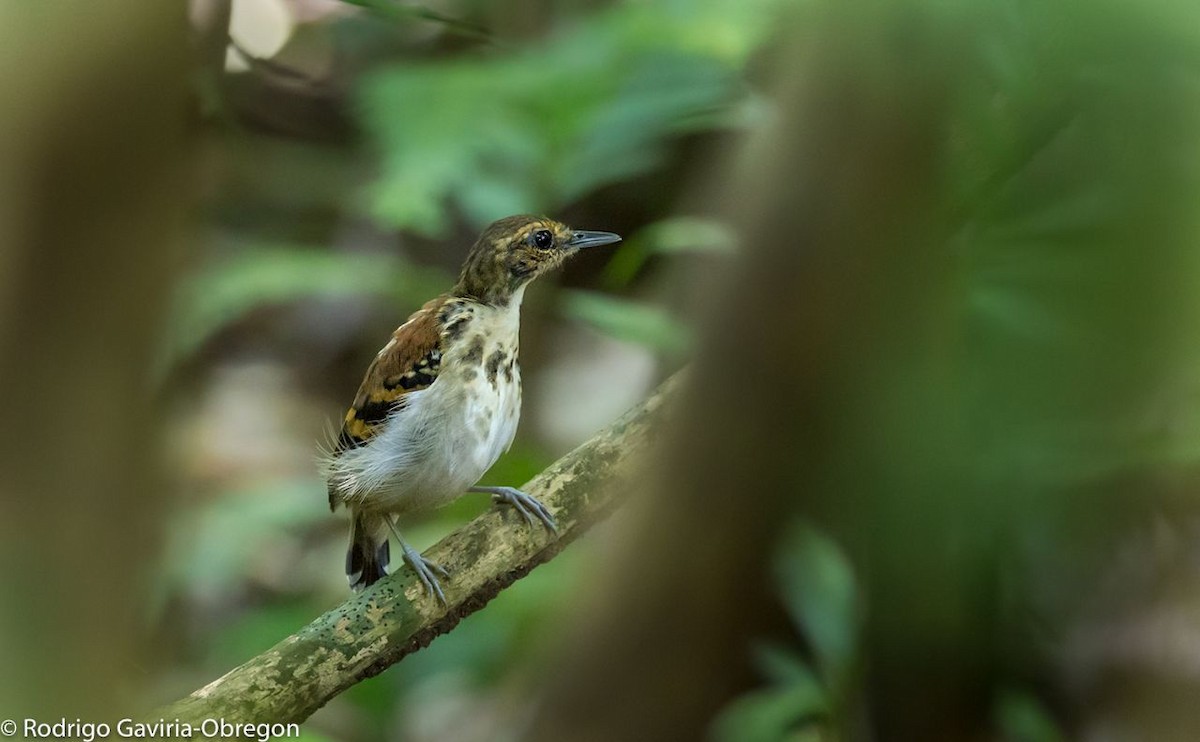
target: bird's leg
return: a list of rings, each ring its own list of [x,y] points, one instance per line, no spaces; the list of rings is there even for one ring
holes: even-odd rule
[[[401,548],[403,559],[415,572],[429,594],[437,598],[443,606],[448,605],[437,575],[443,577],[449,577],[449,573],[441,566],[427,559],[411,546],[403,539],[391,518],[387,518],[386,522]]]
[[[533,497],[515,488],[506,486],[474,486],[469,489],[469,492],[492,494],[494,502],[510,505],[515,508],[531,528],[534,524],[534,516],[551,532],[557,534],[558,530],[555,520],[546,507]]]

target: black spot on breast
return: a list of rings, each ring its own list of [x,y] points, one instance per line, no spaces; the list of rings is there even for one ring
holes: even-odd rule
[[[455,340],[462,336],[467,327],[470,316],[469,314],[464,314],[446,323],[444,332],[445,336],[448,340]]]
[[[508,363],[505,367],[504,372],[506,381],[511,383],[513,381],[516,362],[515,356],[510,358]]]
[[[489,358],[485,369],[487,380],[495,387],[497,383],[497,378],[500,367],[506,362],[506,353],[502,350],[496,350]]]
[[[466,353],[463,358],[465,364],[477,364],[482,363],[483,359],[484,345],[484,341],[482,337],[476,336],[471,342]]]

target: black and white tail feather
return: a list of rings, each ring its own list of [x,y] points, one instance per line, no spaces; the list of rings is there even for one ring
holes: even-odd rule
[[[356,592],[368,587],[388,574],[386,570],[390,560],[390,549],[385,523],[381,517],[355,514],[351,522],[351,529],[345,567],[347,578],[351,588]]]
[[[345,562],[345,571],[350,587],[356,592],[363,590],[387,575],[387,568],[390,562],[390,551],[387,523],[382,516],[354,512],[351,519],[349,542]],[[346,447],[338,439],[339,431],[330,425],[323,441],[319,443],[318,465],[329,480],[329,502],[331,510],[336,510],[339,505],[345,503],[339,489],[340,478],[332,475],[336,470],[336,460]]]

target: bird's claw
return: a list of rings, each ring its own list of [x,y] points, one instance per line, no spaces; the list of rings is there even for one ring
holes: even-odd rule
[[[546,507],[535,498],[513,487],[497,487],[491,489],[493,500],[498,503],[510,505],[517,511],[531,528],[535,525],[535,516],[551,533],[558,534],[557,523]]]
[[[428,594],[436,598],[443,606],[447,606],[447,601],[437,576],[449,578],[449,572],[442,566],[426,558],[414,549],[405,545],[403,557],[405,562],[414,570]]]

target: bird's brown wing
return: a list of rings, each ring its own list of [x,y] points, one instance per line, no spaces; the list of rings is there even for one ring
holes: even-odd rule
[[[427,303],[394,332],[391,340],[379,353],[369,367],[351,406],[345,414],[342,427],[331,455],[336,457],[347,449],[362,445],[371,439],[383,421],[390,413],[404,405],[406,394],[431,386],[438,375],[442,350],[438,313],[448,297],[442,296]]]

